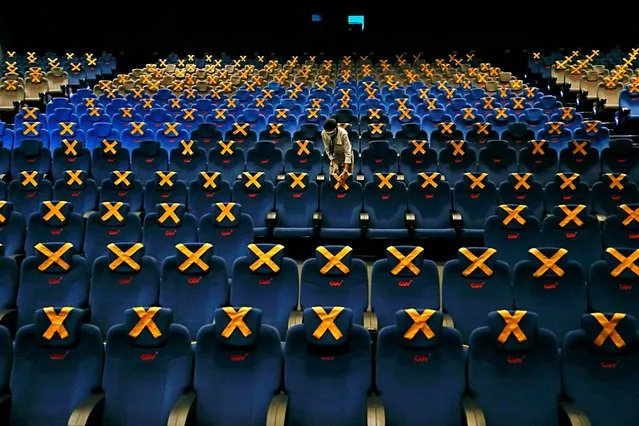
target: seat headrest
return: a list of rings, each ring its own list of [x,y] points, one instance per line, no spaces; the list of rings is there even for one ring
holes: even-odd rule
[[[428,115],[431,121],[436,122],[440,122],[445,118],[446,114],[445,110],[442,108],[436,108],[429,110]]]
[[[24,156],[31,157],[38,156],[43,146],[42,140],[38,139],[23,139],[20,143],[20,148]]]
[[[535,347],[539,330],[537,314],[521,310],[514,311],[510,310],[491,311],[488,315],[488,328],[492,339],[497,350],[504,353],[527,353]]]
[[[271,141],[259,141],[254,144],[254,147],[255,151],[259,153],[259,155],[264,156],[268,156],[273,155],[273,154],[276,150],[276,143],[275,143]]]
[[[632,139],[619,138],[621,139],[611,139],[609,142],[609,148],[613,151],[618,155],[628,155],[634,149],[634,145]]]
[[[14,209],[13,203],[2,200],[0,200],[0,226],[3,226],[7,224]]]
[[[522,122],[517,122],[513,123],[508,124],[508,131],[516,138],[523,137],[529,130],[528,126],[526,123]]]
[[[336,246],[319,246],[316,250],[316,258],[317,266],[321,275],[332,276],[343,276],[349,274],[353,256],[351,246]]]
[[[582,316],[581,326],[584,332],[589,351],[597,354],[606,355],[614,355],[623,354],[629,352],[634,345],[637,339],[637,334],[635,321],[635,317],[622,313],[590,313]]]
[[[303,192],[308,189],[309,177],[308,173],[298,173],[288,172],[285,177],[285,186],[288,191],[295,192]]]
[[[173,171],[156,171],[154,174],[154,185],[156,189],[166,191],[170,191],[174,189],[176,184],[178,180],[177,172]]]
[[[33,191],[38,190],[40,183],[43,179],[43,175],[36,171],[21,171],[19,180],[20,184],[19,188],[24,191]]]
[[[136,273],[141,270],[141,266],[145,251],[142,243],[127,243],[123,242],[121,243],[111,243],[107,245],[108,251],[108,267],[110,271],[121,273]]]
[[[295,146],[293,149],[296,155],[300,157],[308,157],[312,155],[312,152],[314,148],[312,142],[308,140],[299,140],[295,141]]]
[[[243,172],[241,175],[242,189],[246,192],[257,192],[262,191],[264,187],[265,177],[264,172]]]
[[[424,248],[417,246],[389,246],[386,250],[386,256],[391,275],[399,277],[414,277],[420,275],[424,259]]]
[[[149,117],[157,121],[157,119],[163,119],[166,115],[166,111],[162,108],[152,108],[148,113]]]
[[[602,128],[603,127],[601,122],[597,120],[585,120],[581,123],[581,127],[585,132],[587,134],[597,134]]]
[[[580,175],[577,173],[556,173],[553,179],[554,183],[558,186],[560,190],[568,192],[571,191],[576,191],[579,185],[580,181]]]
[[[390,149],[388,141],[381,140],[379,141],[371,141],[369,142],[369,146],[368,148],[374,157],[380,157],[385,155],[388,151]]]
[[[634,204],[622,204],[617,206],[616,213],[620,220],[623,227],[630,229],[639,229],[639,203]]]
[[[103,225],[108,226],[116,226],[120,225],[124,223],[127,217],[130,212],[130,206],[128,203],[118,202],[102,202],[99,206],[99,213],[100,221]]]
[[[585,205],[569,205],[556,205],[553,210],[553,215],[556,219],[559,227],[563,229],[579,229],[584,225],[588,215],[587,210]]]
[[[404,133],[405,137],[410,138],[415,138],[419,136],[421,131],[421,128],[419,124],[415,123],[404,123],[402,126],[402,130]]]
[[[215,335],[220,345],[232,348],[249,348],[256,345],[259,338],[262,320],[262,314],[261,310],[249,307],[223,307],[216,310],[214,314],[214,325]]]
[[[429,309],[417,309],[411,308],[407,309],[398,310],[395,315],[398,336],[401,336],[401,345],[408,348],[434,348],[438,346],[440,334],[443,326],[443,313],[441,312]]]
[[[464,173],[463,180],[465,186],[465,190],[471,192],[482,192],[486,187],[486,183],[490,182],[487,173],[472,173],[468,172]]]
[[[122,146],[120,141],[116,140],[110,140],[104,139],[101,143],[101,153],[103,156],[108,158],[117,156]]]
[[[184,205],[179,203],[161,203],[156,205],[155,212],[157,217],[158,225],[162,227],[172,228],[180,226],[186,212],[186,209]]]
[[[233,203],[219,203],[212,204],[212,215],[213,223],[216,228],[233,228],[238,226],[240,222],[242,210],[241,204]]]
[[[628,175],[621,173],[603,173],[602,176],[602,180],[607,186],[609,191],[614,192],[620,192],[625,189],[628,182]]]
[[[508,181],[513,187],[516,192],[525,192],[529,191],[532,187],[532,183],[535,182],[534,177],[532,173],[510,173],[508,177]]]
[[[171,309],[156,307],[134,307],[125,311],[124,318],[124,329],[127,330],[130,345],[134,347],[143,347],[147,348],[163,346],[167,341],[169,337],[170,327],[173,321],[173,314]]]
[[[255,108],[245,108],[243,112],[244,118],[247,120],[251,121],[255,121],[258,117],[260,113],[259,109]]]
[[[329,185],[337,192],[347,192],[350,190],[353,177],[351,173],[347,172],[341,175],[333,174],[331,176]]]
[[[303,313],[303,323],[306,331],[307,341],[311,346],[326,347],[326,348],[343,346],[348,342],[350,330],[352,329],[353,316],[351,309],[339,306],[327,307],[314,306],[310,308],[305,309]]]
[[[55,118],[55,121],[59,122],[63,121],[61,122],[69,121],[74,111],[70,108],[66,108],[60,107],[59,108],[55,108],[53,114]]]
[[[66,201],[45,201],[40,204],[40,214],[43,222],[48,226],[55,227],[64,226],[68,221],[70,216],[73,212],[73,204]]]
[[[484,278],[492,276],[498,259],[496,255],[496,250],[492,248],[480,247],[463,247],[458,250],[457,258],[462,268],[462,274],[464,277],[473,279],[478,278]]]
[[[236,142],[234,141],[224,141],[220,140],[219,142],[218,140],[218,146],[216,149],[216,151],[219,155],[224,156],[230,157],[236,155],[236,146],[235,148]]]
[[[201,187],[205,191],[216,191],[219,187],[221,172],[200,172],[198,177],[198,181]]]
[[[67,189],[73,190],[77,190],[82,189],[86,186],[86,182],[88,178],[88,172],[83,170],[66,170],[65,175],[63,179],[64,184]]]
[[[74,246],[70,243],[65,243],[50,242],[46,243],[37,243],[35,246],[35,259],[38,264],[37,268],[39,272],[48,273],[64,273],[69,271],[72,266],[72,258],[74,251]]]
[[[507,151],[509,147],[509,145],[507,141],[501,140],[490,140],[486,143],[486,147],[490,150],[496,152],[503,153]]]
[[[62,146],[61,147],[63,155],[67,157],[78,157],[80,154],[83,147],[84,149],[84,142],[73,139],[63,139],[61,142]]]
[[[213,255],[213,246],[209,243],[179,243],[175,246],[176,250],[177,263],[179,271],[184,274],[200,274],[209,272]]]
[[[397,183],[397,174],[391,172],[389,173],[375,173],[373,181],[377,188],[381,191],[389,191],[393,189]]]
[[[568,251],[562,248],[550,247],[529,248],[529,260],[533,262],[538,268],[533,272],[533,277],[541,279],[556,279],[564,276],[569,259],[566,255]]]
[[[278,274],[281,269],[284,257],[284,246],[277,244],[248,244],[247,260],[250,271],[255,274]]]
[[[635,279],[639,278],[639,267],[637,264],[637,259],[639,259],[639,249],[631,248],[616,248],[610,247],[605,250],[604,258],[608,265],[612,277],[623,279]]]
[[[421,172],[417,174],[419,178],[420,187],[423,192],[436,192],[443,180],[443,175],[437,172]]]
[[[118,189],[127,189],[131,188],[135,180],[135,175],[132,171],[126,170],[128,171],[120,171],[116,170],[111,173],[110,178],[113,188]]]
[[[142,155],[149,157],[154,157],[159,155],[160,149],[160,142],[153,140],[144,140],[139,143],[137,148]]]
[[[43,307],[45,308],[36,310],[34,317],[34,328],[37,340],[40,346],[44,347],[57,348],[72,347],[76,345],[80,336],[81,325],[83,324],[84,316],[83,310],[70,307]]]
[[[530,217],[529,208],[525,205],[507,204],[501,204],[496,209],[496,215],[500,222],[502,227],[506,229],[523,229]]]
[[[524,113],[526,116],[527,121],[530,121],[535,122],[541,120],[545,114],[543,110],[539,108],[528,108]]]

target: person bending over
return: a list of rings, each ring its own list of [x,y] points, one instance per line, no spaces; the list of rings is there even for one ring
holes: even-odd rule
[[[332,118],[328,118],[324,124],[324,129],[321,133],[322,140],[324,145],[326,156],[330,159],[329,175],[335,174],[341,177],[346,173],[351,174],[353,170],[353,165],[354,161],[352,147],[346,130],[338,126],[336,120]]]

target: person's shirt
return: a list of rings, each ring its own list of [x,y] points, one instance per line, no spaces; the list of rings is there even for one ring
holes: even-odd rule
[[[344,164],[352,164],[352,149],[350,141],[348,136],[348,132],[344,129],[338,126],[337,130],[337,134],[333,143],[338,146],[342,146],[345,154]],[[321,135],[325,150],[325,152],[330,161],[333,161],[334,156],[331,150],[332,137],[326,131],[322,131]]]

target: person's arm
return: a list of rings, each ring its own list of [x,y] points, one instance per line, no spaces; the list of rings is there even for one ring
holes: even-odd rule
[[[345,152],[344,171],[352,174],[353,153],[351,144],[348,135],[349,134],[344,130],[342,140]]]
[[[325,154],[328,159],[332,162],[333,161],[333,157],[329,152],[329,143],[327,143],[327,137],[330,138],[323,130],[321,133],[321,137],[324,148]]]

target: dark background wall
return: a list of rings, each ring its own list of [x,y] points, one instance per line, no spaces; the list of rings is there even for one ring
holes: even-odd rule
[[[561,46],[605,49],[618,44],[623,46],[636,43],[635,28],[629,16],[618,9],[589,8],[585,2],[563,2],[560,10],[552,11],[557,2],[533,2],[501,3],[448,1],[366,1],[362,0],[324,1],[206,1],[185,0],[173,1],[117,0],[94,2],[64,0],[46,1],[35,0],[27,2],[10,2],[0,14],[0,42],[5,50],[72,50],[77,52],[106,50],[123,53],[133,61],[144,59],[154,51],[164,55],[171,51],[200,53],[225,51],[232,54],[274,51],[281,54],[324,51],[328,53],[374,50],[380,52],[423,51],[442,56],[451,49],[477,49],[489,56],[503,55],[503,49],[510,48],[517,54],[523,47],[552,49]],[[365,14],[365,30],[361,34],[348,30],[345,17],[349,14]],[[319,24],[312,24],[311,13],[322,13],[324,20]],[[534,10],[522,11],[524,6],[533,6]]]

